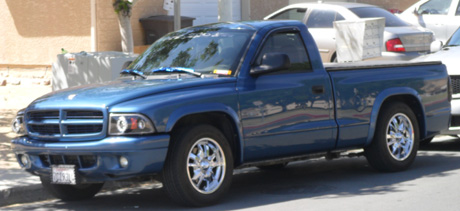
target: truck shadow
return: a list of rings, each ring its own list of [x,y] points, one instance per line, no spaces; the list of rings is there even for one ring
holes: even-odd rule
[[[343,158],[332,161],[327,161],[323,159],[292,163],[282,170],[272,171],[262,171],[256,168],[241,169],[236,171],[231,189],[223,201],[216,205],[198,209],[202,210],[227,210],[251,208],[302,199],[328,199],[370,195],[384,195],[407,191],[405,182],[426,177],[435,178],[450,176],[453,170],[460,169],[460,152],[437,152],[439,145],[434,143],[431,147],[424,148],[419,154],[412,167],[408,171],[393,173],[380,173],[371,168],[363,157],[357,158]],[[91,200],[75,202],[63,202],[56,200],[56,202],[37,205],[31,204],[23,208],[90,210],[102,209],[107,210],[140,210],[144,209],[155,210],[186,209],[173,203],[161,188],[145,189],[140,188],[126,191],[116,191],[100,194]],[[447,148],[452,148],[458,144],[450,141],[446,146],[439,144]],[[307,200],[304,206],[308,206]],[[456,151],[460,151],[458,146]]]

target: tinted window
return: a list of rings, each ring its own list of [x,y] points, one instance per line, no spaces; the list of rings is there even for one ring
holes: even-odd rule
[[[291,32],[289,33],[279,33],[273,34],[265,41],[264,45],[257,58],[256,62],[259,66],[262,62],[263,56],[266,53],[282,53],[287,54],[290,60],[291,64],[290,72],[305,71],[311,71],[311,66],[308,58],[307,53],[302,40],[299,34],[295,32]]]
[[[421,14],[442,14],[447,15],[448,12],[451,4],[452,0],[431,0],[426,3],[420,6],[418,10],[418,13]]]
[[[456,14],[456,16],[460,16],[460,1],[457,7]]]
[[[396,27],[409,26],[409,24],[408,24],[399,18],[388,11],[381,8],[375,7],[360,7],[358,8],[351,8],[350,10],[358,16],[358,17],[363,18],[373,18],[384,17],[385,19],[385,26],[388,27]]]
[[[330,10],[313,10],[310,14],[306,23],[307,27],[312,28],[333,28],[333,22],[337,20],[344,20],[344,18],[339,14],[334,11]]]
[[[165,67],[179,67],[192,69],[196,72],[205,73],[213,73],[215,69],[222,70],[229,70],[234,74],[244,51],[247,45],[255,31],[251,28],[238,27],[232,28],[221,27],[217,24],[212,26],[194,27],[184,29],[174,32],[168,34],[157,41],[131,64],[127,69],[134,69],[142,72],[146,75],[152,74],[152,71]]]
[[[449,46],[460,46],[460,27],[452,36],[448,41],[447,44]]]
[[[304,17],[306,10],[307,9],[297,8],[293,8],[295,9],[290,9],[279,14],[269,19],[273,19],[290,20],[297,20],[302,21]]]

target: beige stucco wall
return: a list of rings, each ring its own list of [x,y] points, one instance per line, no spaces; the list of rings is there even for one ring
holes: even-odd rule
[[[250,12],[249,16],[250,20],[260,20],[264,18],[264,17],[281,8],[288,5],[289,4],[289,0],[250,0]]]
[[[397,0],[356,0],[356,2],[360,3],[364,3],[369,4],[376,5],[383,8],[388,9],[398,9],[402,11],[406,9],[410,6],[419,1],[417,0],[403,0],[405,1]]]
[[[38,1],[22,0],[6,0],[0,2],[0,64],[23,64],[27,65],[42,64],[50,64],[55,60],[56,54],[60,53],[62,48],[72,52],[87,51],[90,49],[90,18],[86,18],[90,16],[90,0],[80,0],[76,1],[62,0],[42,0]]]
[[[98,51],[121,51],[121,40],[117,16],[114,11],[112,5],[112,0],[97,0],[97,47]],[[167,14],[167,11],[163,10],[163,0],[140,0],[134,5],[132,13],[131,20],[134,41],[134,45],[144,45],[144,32],[140,23],[139,20],[141,18],[147,17],[155,15],[160,15]]]
[[[37,1],[25,0],[6,0],[0,2],[0,65],[49,65],[56,60],[56,55],[61,53],[61,47],[70,52],[91,51],[91,0],[41,0]],[[112,0],[96,0],[97,22],[96,32],[97,40],[96,51],[121,51],[121,40],[117,17],[112,6]],[[134,6],[131,20],[133,31],[134,45],[143,45],[144,41],[144,33],[141,25],[139,19],[147,16],[166,14],[166,11],[162,9],[163,0],[138,0],[137,4]]]

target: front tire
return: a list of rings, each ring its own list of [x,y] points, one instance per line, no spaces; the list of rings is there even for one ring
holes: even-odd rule
[[[44,176],[40,176],[41,183],[45,190],[46,190],[50,193],[55,197],[60,199],[64,201],[74,201],[90,199],[102,189],[104,183],[86,184],[73,185],[69,185],[51,184],[50,178]]]
[[[371,166],[380,171],[387,172],[393,172],[405,170],[412,164],[415,159],[419,145],[419,128],[416,116],[406,104],[399,102],[392,102],[383,108],[378,118],[374,139],[370,145],[365,148],[365,155]]]
[[[199,125],[191,128],[180,130],[173,136],[168,154],[163,171],[163,179],[165,189],[172,200],[180,204],[188,206],[204,206],[213,204],[219,201],[228,190],[230,186],[233,172],[233,159],[230,145],[224,135],[215,127],[208,125]]]

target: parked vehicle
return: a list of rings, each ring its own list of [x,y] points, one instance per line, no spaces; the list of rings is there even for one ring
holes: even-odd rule
[[[400,18],[407,22],[417,26],[421,26],[426,28],[432,30],[435,34],[436,39],[442,41],[444,44],[449,38],[460,26],[460,7],[459,0],[421,0],[407,9],[399,15]]]
[[[419,56],[430,52],[430,45],[434,38],[432,32],[420,27],[415,27],[408,24],[386,10],[375,6],[365,4],[353,3],[343,3],[339,2],[333,3],[327,3],[304,3],[289,5],[265,17],[264,20],[275,19],[290,19],[303,21],[307,26],[315,41],[319,49],[323,62],[332,62],[336,60],[336,43],[335,38],[336,34],[333,25],[333,21],[348,20],[357,20],[361,18],[385,17],[384,43],[382,55],[379,59],[386,60],[409,60]]]
[[[58,198],[65,200],[89,199],[99,191],[105,181],[161,173],[165,190],[174,201],[187,205],[200,206],[211,204],[222,198],[231,185],[233,169],[249,166],[282,167],[289,161],[321,156],[332,158],[349,149],[364,149],[364,154],[371,165],[378,170],[387,172],[400,171],[409,168],[416,156],[419,140],[432,137],[448,127],[450,108],[447,71],[440,62],[334,65],[324,68],[315,44],[305,25],[298,21],[260,21],[262,22],[220,23],[188,28],[171,33],[157,41],[131,64],[118,81],[71,88],[42,96],[19,113],[12,127],[22,136],[12,139],[12,148],[20,164],[26,171],[40,176],[43,186]]]
[[[442,49],[435,53],[414,59],[414,61],[442,61],[446,65],[448,73],[450,77],[452,88],[452,98],[451,105],[452,109],[451,118],[451,122],[449,130],[443,131],[442,130],[441,134],[448,135],[453,135],[458,136],[460,133],[460,70],[459,66],[460,50],[460,29],[457,30],[442,48]],[[428,143],[432,139],[427,139],[426,142]]]

